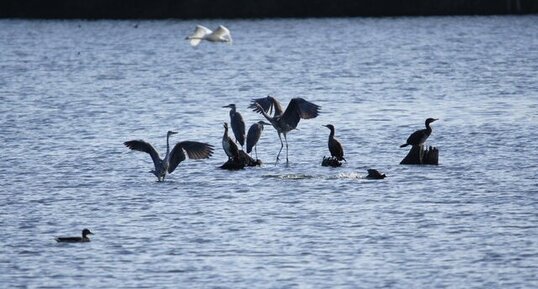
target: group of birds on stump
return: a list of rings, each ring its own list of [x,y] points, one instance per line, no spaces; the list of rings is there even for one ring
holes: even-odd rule
[[[251,125],[245,138],[245,123],[242,116],[237,110],[235,104],[230,104],[222,107],[231,109],[229,113],[231,128],[235,141],[228,134],[229,129],[228,123],[224,122],[224,133],[222,139],[222,146],[229,160],[221,168],[235,169],[262,164],[257,157],[257,144],[266,125],[271,125],[277,132],[281,145],[274,164],[280,162],[280,156],[285,144],[286,150],[286,163],[289,163],[287,132],[296,129],[300,120],[316,118],[320,112],[320,106],[301,98],[293,98],[284,111],[279,101],[271,96],[251,100],[249,107],[255,112],[262,114],[267,121],[258,121]],[[174,131],[168,131],[166,137],[166,152],[163,159],[153,146],[144,140],[133,140],[124,142],[125,146],[132,150],[148,153],[151,157],[155,168],[150,171],[160,181],[164,181],[166,175],[172,173],[180,163],[188,158],[193,159],[205,159],[211,157],[214,151],[214,147],[207,143],[192,141],[185,141],[177,142],[170,151],[170,135],[178,134]],[[333,124],[322,125],[329,129],[328,146],[331,157],[324,157],[322,165],[335,167],[340,166],[342,161],[346,162],[343,146],[335,137],[335,128]],[[438,119],[428,118],[425,122],[426,129],[418,130],[411,134],[405,143],[399,147],[405,147],[410,145],[414,147],[422,148],[427,138],[431,135],[432,131],[430,124]],[[256,159],[251,157],[252,150],[254,150]],[[246,154],[244,149],[246,143]]]

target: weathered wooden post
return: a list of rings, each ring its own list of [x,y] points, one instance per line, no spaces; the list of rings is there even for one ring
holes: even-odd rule
[[[413,145],[407,155],[399,164],[407,164],[426,165],[424,164],[431,165],[438,165],[438,160],[439,152],[437,148],[431,146],[425,150],[423,145],[419,146],[420,145]]]

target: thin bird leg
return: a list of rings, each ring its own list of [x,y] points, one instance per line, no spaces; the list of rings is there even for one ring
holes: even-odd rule
[[[257,152],[257,146],[254,146],[255,153],[256,157],[256,161],[258,159]]]
[[[281,147],[278,154],[277,155],[277,156],[275,164],[276,166],[276,162],[277,164],[279,160],[279,156],[282,150],[284,145],[282,141],[281,135],[279,132],[278,135],[281,143]]]
[[[284,137],[286,145],[286,164],[290,163],[289,162],[288,157],[288,144],[286,135],[284,132]]]

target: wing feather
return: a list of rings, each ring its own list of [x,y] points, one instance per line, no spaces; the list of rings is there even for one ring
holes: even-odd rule
[[[187,38],[192,46],[197,46],[202,40],[205,36],[210,34],[213,32],[209,29],[201,25],[197,25],[193,33],[189,36]]]
[[[128,141],[124,142],[124,145],[129,148],[129,149],[148,153],[151,157],[154,164],[154,165],[156,169],[161,161],[160,157],[158,153],[152,145],[142,140],[130,140],[132,141]]]
[[[319,114],[320,106],[317,105],[311,102],[307,101],[302,98],[293,98],[288,105],[284,113],[281,118],[281,121],[283,121],[290,127],[294,129],[296,128],[300,119],[309,119],[317,117]]]
[[[187,156],[191,159],[198,159],[209,158],[213,153],[213,146],[206,143],[197,142],[193,141],[184,141],[176,144],[172,150],[170,154],[170,162],[168,172],[171,173],[175,170],[179,163],[185,160]]]

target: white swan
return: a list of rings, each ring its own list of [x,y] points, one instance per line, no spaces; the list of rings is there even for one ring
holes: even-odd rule
[[[192,35],[186,37],[185,39],[189,41],[192,46],[197,46],[202,40],[206,40],[212,42],[219,42],[232,43],[232,38],[229,30],[225,27],[221,25],[214,31],[212,31],[208,28],[201,25],[197,25]]]

